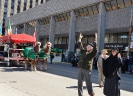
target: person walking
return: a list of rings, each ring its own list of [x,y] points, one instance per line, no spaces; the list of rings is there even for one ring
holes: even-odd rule
[[[96,48],[97,43],[96,45],[97,38],[97,34],[95,34],[95,41],[93,43],[89,43],[86,47],[87,48],[84,48],[81,42],[82,37],[83,37],[81,33],[80,32],[79,39],[79,46],[81,54],[78,64],[78,94],[79,96],[83,96],[83,81],[85,80],[87,88],[87,90],[90,96],[94,96],[94,92],[92,87],[92,83],[90,77],[91,79],[91,75],[93,63],[93,59],[95,56],[97,52],[97,46]]]
[[[103,87],[104,80],[105,78],[103,74],[103,61],[102,57],[105,59],[109,58],[108,57],[108,55],[105,55],[108,53],[107,50],[103,49],[101,52],[101,54],[98,59],[97,64],[99,76],[98,74],[99,86],[99,87]]]
[[[54,59],[54,56],[51,52],[50,57],[50,64],[52,64],[52,60]]]
[[[111,49],[111,55],[105,60],[103,56],[102,55],[103,61],[103,73],[105,77],[104,92],[103,90],[104,94],[104,95],[109,96],[120,96],[120,84],[119,80],[121,79],[120,74],[120,70],[121,72],[120,68],[122,65],[123,64],[122,61],[120,53],[118,53],[119,51],[117,47],[115,47]]]
[[[66,61],[65,60],[65,56],[62,52],[61,61],[62,62]]]

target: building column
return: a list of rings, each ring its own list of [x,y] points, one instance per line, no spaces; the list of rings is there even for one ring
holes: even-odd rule
[[[28,10],[30,6],[30,0],[27,0],[26,5],[26,10]]]
[[[14,14],[17,14],[17,12],[18,0],[15,0],[14,5]]]
[[[4,7],[3,5],[4,5],[5,0],[1,0],[0,5],[0,21],[2,24],[3,20]]]
[[[8,0],[8,4],[7,11],[7,17],[10,17],[11,7],[11,0]]]
[[[97,51],[98,55],[100,53],[103,48],[104,50],[104,45],[105,31],[105,22],[106,10],[103,2],[101,2],[99,6],[99,11],[98,24],[98,36],[97,40],[98,48],[98,53]]]
[[[36,27],[35,25],[36,31],[36,41],[39,41],[39,37],[40,29],[40,25],[38,20],[36,20]]]
[[[32,3],[32,8],[35,7],[36,3],[36,0],[33,0]]]
[[[24,24],[24,28],[23,32],[26,34],[28,34],[28,27],[26,23]]]
[[[72,56],[74,54],[75,44],[75,31],[76,17],[74,11],[71,11],[70,25],[70,27],[69,31],[70,29],[69,33],[69,37],[68,50],[68,56]]]
[[[51,16],[50,21],[50,27],[49,38],[49,42],[53,43],[52,44],[52,47],[54,47],[54,43],[55,35],[55,20],[53,16]]]
[[[24,0],[21,0],[20,8],[20,12],[23,12],[24,6]]]

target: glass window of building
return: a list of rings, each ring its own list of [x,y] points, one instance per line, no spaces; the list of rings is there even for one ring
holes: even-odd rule
[[[88,7],[84,8],[83,7],[84,14],[83,12],[84,16],[88,16],[89,14],[89,12],[87,8]]]
[[[82,39],[82,43],[87,44],[87,37],[83,37]]]
[[[129,7],[133,4],[133,0],[111,0],[107,2],[105,2],[105,4],[106,10],[109,11],[116,10],[122,8]]]
[[[21,0],[18,0],[17,12],[18,14],[20,11],[20,6]]]
[[[104,42],[107,43],[109,43],[109,34],[105,34],[105,38]]]
[[[87,7],[89,14],[90,15],[94,14],[93,13],[92,7],[88,6],[90,7]]]
[[[131,4],[131,0],[124,0],[125,6],[125,7],[129,7],[133,4]]]
[[[8,14],[4,13],[3,19],[5,19],[7,15]]]
[[[50,22],[50,17],[46,18],[45,18],[38,20],[40,25],[43,25],[51,23]]]
[[[8,1],[5,1],[4,7],[7,7],[8,3]]]
[[[11,9],[14,9],[14,2],[12,2],[11,5]]]
[[[119,9],[120,8],[124,8],[125,7],[124,2],[123,0],[117,0],[118,8]]]
[[[111,35],[110,33],[109,42],[110,43],[117,43],[117,34],[116,33],[112,33]]]
[[[55,38],[54,43],[54,44],[58,44],[58,38]]]
[[[94,37],[96,36],[92,35],[89,35],[88,38],[88,43],[90,43],[94,41]]]
[[[69,20],[70,18],[70,12],[66,12],[68,13],[57,14],[59,15],[54,16],[55,21],[58,22],[66,20]]]
[[[107,12],[112,10],[111,3],[110,2],[106,2],[105,4],[106,10]]]
[[[128,33],[118,33],[118,43],[128,43]]]
[[[94,14],[98,14],[98,9],[96,5],[94,6],[92,6],[93,12]]]
[[[7,7],[4,7],[4,12],[7,12]]]
[[[67,45],[69,42],[69,37],[65,38],[67,39],[66,42]]]
[[[62,44],[67,44],[66,41],[67,43],[67,38],[65,37],[63,37],[62,40]]]
[[[61,36],[58,40],[58,44],[62,44],[62,38]]]
[[[117,5],[118,7],[116,0],[112,0],[114,1],[111,1],[112,10],[116,10],[118,8]]]
[[[14,11],[14,9],[11,9],[11,10],[10,14],[13,15]]]

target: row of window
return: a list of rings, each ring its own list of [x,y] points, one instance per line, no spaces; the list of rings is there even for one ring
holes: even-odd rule
[[[128,33],[112,33],[108,34],[105,34],[105,41],[104,39],[105,43],[128,43]],[[69,40],[69,37],[56,37],[54,41],[55,41],[54,44],[68,44]],[[83,44],[87,44],[94,41],[94,35],[88,35],[90,36],[85,36],[82,38],[82,42]],[[44,45],[48,40],[48,38],[44,38],[46,39],[41,39],[41,41]],[[79,40],[78,42],[78,35],[75,40],[75,44],[78,44]]]
[[[133,3],[133,0],[112,0],[104,3],[106,8],[107,13],[109,11],[111,11],[116,10],[122,8],[130,7]]]

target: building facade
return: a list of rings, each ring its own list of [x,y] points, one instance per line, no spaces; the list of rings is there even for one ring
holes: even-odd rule
[[[0,0],[0,22],[2,22],[3,23],[3,27],[4,29],[4,24],[6,18],[14,15],[29,9],[37,6],[38,5],[39,5],[48,1],[50,0]],[[4,34],[4,30],[3,29],[3,34]]]
[[[15,31],[15,28],[18,28],[18,33],[23,33],[23,32],[27,34],[33,35],[33,34],[36,27],[37,35],[37,40],[42,42],[43,44],[47,42],[48,41],[52,42],[54,48],[55,47],[56,47],[64,49],[66,53],[72,54],[79,51],[77,44],[78,42],[78,36],[81,31],[84,36],[82,42],[86,45],[94,40],[94,32],[98,33],[98,52],[99,52],[104,48],[109,49],[114,46],[117,46],[124,57],[126,55],[125,48],[128,44],[128,37],[130,24],[131,12],[131,5],[133,4],[133,0],[50,0],[50,1],[20,13],[12,16],[11,15],[10,19],[13,24],[12,27],[13,31]],[[7,27],[8,18],[7,17],[5,27]]]

